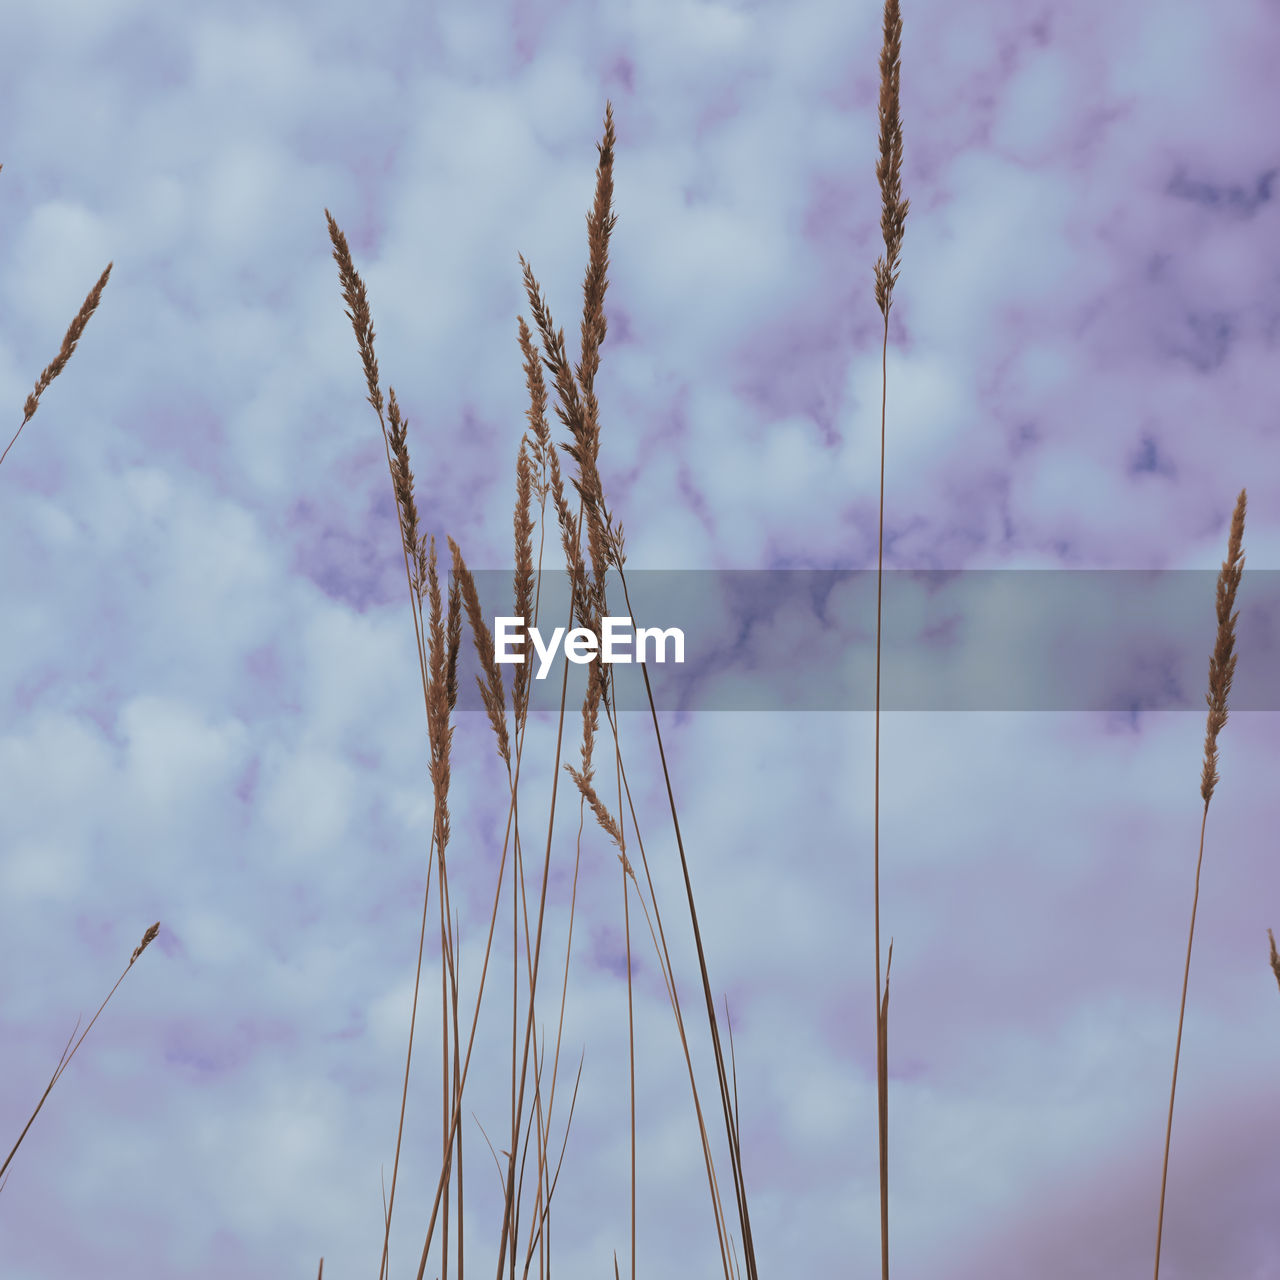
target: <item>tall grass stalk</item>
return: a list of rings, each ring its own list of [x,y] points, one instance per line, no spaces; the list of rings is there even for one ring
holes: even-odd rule
[[[159,933],[160,925],[158,921],[145,931],[140,943],[134,950],[124,970],[104,999],[88,1025],[68,1053],[65,1045],[57,1067],[39,1101],[0,1168],[0,1192],[8,1182],[7,1172],[13,1159],[53,1088],[69,1064],[111,998],[135,962]],[[67,1045],[76,1035],[74,1029]],[[77,1019],[76,1030],[80,1026]]]
[[[549,1138],[561,1044],[584,812],[589,809],[618,852],[627,961],[631,1147],[630,1275],[637,1274],[635,1060],[630,895],[634,884],[667,987],[689,1076],[726,1280],[734,1271],[715,1169],[661,917],[627,780],[611,679],[592,663],[582,708],[581,768],[564,766],[579,791],[579,840],[555,1053],[545,1111],[535,1016],[567,697],[567,663],[564,671],[536,920],[529,920],[519,815],[519,779],[528,707],[527,677],[518,669],[513,691],[514,732],[509,731],[505,691],[494,657],[493,641],[462,553],[452,540],[451,611],[447,629],[442,618],[433,539],[419,533],[405,423],[390,389],[385,417],[368,298],[342,231],[326,210],[331,241],[372,404],[382,428],[398,511],[427,712],[435,806],[418,960],[419,979],[432,869],[439,871],[442,968],[442,1164],[417,1273],[423,1280],[442,1204],[441,1275],[448,1276],[448,1199],[456,1175],[459,1205],[457,1274],[462,1280],[462,1101],[485,983],[508,852],[513,850],[513,949],[518,955],[523,922],[524,967],[523,1032],[520,1036],[519,968],[513,971],[511,1109],[508,1142],[498,1166],[504,1189],[496,1274],[514,1276],[520,1251],[526,1276],[537,1249],[540,1275],[550,1275],[550,1208],[559,1169],[550,1170]],[[571,587],[568,622],[589,627],[599,639],[608,609],[606,578],[614,569],[628,603],[623,529],[609,511],[598,467],[600,431],[594,380],[607,327],[604,312],[610,235],[617,219],[612,210],[613,118],[607,103],[593,208],[588,217],[589,262],[584,287],[581,360],[574,371],[529,264],[521,258],[525,288],[544,355],[539,360],[529,326],[519,317],[519,334],[530,398],[529,425],[517,458],[515,614],[536,619],[542,574],[541,541],[536,573],[532,556],[532,495],[537,493],[544,535],[547,499],[551,497]],[[447,789],[451,735],[447,720],[456,699],[458,594],[471,628],[481,672],[476,681],[508,776],[508,818],[467,1054],[461,1055],[457,1014],[456,927],[449,924]],[[683,876],[715,1055],[748,1278],[757,1279],[734,1101],[731,1097],[672,784],[648,677],[642,667]],[[618,813],[626,796],[634,843],[646,876],[648,899],[638,886],[626,830],[600,797],[594,781],[594,742],[602,708],[612,735]],[[417,1005],[416,979],[390,1195],[384,1210],[384,1240],[380,1275],[386,1275]],[[527,1243],[519,1248],[524,1159],[535,1123],[537,1189]],[[554,376],[558,415],[572,439],[557,446],[546,423],[543,366]],[[571,511],[558,462],[561,449],[576,463],[577,513]],[[533,1102],[527,1126],[524,1120],[531,1056]],[[576,1082],[559,1159],[563,1159],[577,1091]],[[430,621],[421,618],[424,593]]]
[[[1167,1179],[1175,1096],[1203,859],[1208,809],[1218,778],[1218,736],[1228,719],[1228,699],[1236,663],[1235,630],[1238,614],[1233,611],[1244,563],[1242,544],[1246,507],[1246,491],[1241,489],[1230,525],[1227,559],[1222,563],[1217,583],[1216,603],[1217,629],[1214,649],[1210,659],[1207,695],[1208,713],[1200,792],[1203,802],[1199,847],[1184,969],[1162,1168],[1155,1253],[1154,1280],[1159,1280],[1159,1274]]]
[[[901,20],[898,0],[885,0],[883,15],[883,42],[880,60],[879,149],[876,171],[881,193],[881,228],[886,251],[875,265],[875,297],[884,321],[882,353],[882,398],[877,565],[873,850],[874,870],[874,935],[876,990],[876,1047],[878,1140],[882,1279],[889,1280],[888,1177],[888,1019],[890,947],[881,991],[880,858],[880,745],[882,616],[887,390],[887,354],[889,319],[909,202],[901,194],[903,143],[900,109]]]
[[[421,531],[408,445],[408,427],[393,388],[382,394],[367,290],[354,265],[345,236],[327,209],[328,229],[371,403],[382,430],[402,544],[424,699],[433,801],[414,985],[391,1182],[384,1196],[380,1280],[390,1275],[389,1246],[403,1140],[433,873],[436,877],[440,958],[441,1165],[416,1275],[424,1280],[438,1224],[440,1280],[465,1272],[463,1102],[510,852],[511,856],[512,1001],[509,1121],[505,1148],[497,1152],[481,1124],[504,1193],[495,1274],[528,1277],[536,1255],[539,1278],[552,1275],[551,1206],[568,1143],[583,1066],[581,1058],[554,1166],[552,1135],[586,812],[617,850],[627,978],[630,1151],[630,1277],[638,1275],[636,1061],[632,950],[632,894],[641,909],[668,994],[687,1070],[725,1280],[738,1278],[737,1245],[729,1229],[666,936],[626,770],[612,673],[592,663],[583,700],[580,766],[563,765],[578,793],[578,825],[557,1029],[548,1085],[543,1087],[547,1044],[540,1044],[535,1016],[567,706],[568,663],[564,667],[536,914],[531,921],[518,796],[529,706],[529,666],[515,668],[510,714],[489,628],[462,551],[450,538],[447,603],[442,591],[435,535]],[[588,627],[599,641],[608,607],[607,579],[614,572],[631,616],[623,528],[609,508],[599,468],[600,408],[593,388],[604,338],[609,243],[617,218],[612,209],[615,128],[607,103],[589,228],[579,364],[573,368],[531,267],[520,258],[534,329],[518,316],[518,335],[531,407],[516,461],[514,613],[538,624],[549,498],[570,584],[567,623]],[[449,880],[451,744],[465,613],[481,671],[476,682],[507,777],[507,819],[484,955],[465,1053],[459,1007],[459,914],[452,904]],[[881,668],[889,321],[909,203],[901,192],[903,145],[900,107],[901,19],[898,0],[884,0],[880,74],[878,178],[885,254],[875,263],[875,298],[883,320],[877,575],[873,848],[877,1106],[882,1280],[888,1280],[888,1016],[892,939],[881,978],[880,777]],[[1217,588],[1217,635],[1210,663],[1201,793],[1203,809],[1167,1118],[1155,1251],[1155,1280],[1159,1277],[1171,1135],[1209,804],[1218,780],[1218,736],[1225,725],[1235,662],[1235,601],[1242,574],[1246,492],[1239,492]],[[695,946],[722,1107],[746,1277],[758,1280],[743,1164],[731,1019],[725,1005],[731,1068],[726,1067],[675,793],[647,668],[641,666]],[[0,457],[1,465],[50,386],[67,365],[101,299],[113,265],[109,263],[75,315],[52,362],[42,371],[23,407],[22,421]],[[79,1039],[73,1031],[47,1087],[0,1168],[0,1192],[7,1184],[9,1167],[55,1085],[129,970],[159,933],[159,922],[150,927]],[[602,711],[612,742],[613,810],[596,786],[595,745]],[[552,374],[567,443],[552,439],[543,367]],[[558,458],[562,450],[575,464],[576,513],[570,506]],[[522,1238],[525,1174],[532,1143],[536,1186]],[[1280,954],[1269,928],[1270,966],[1280,984]]]

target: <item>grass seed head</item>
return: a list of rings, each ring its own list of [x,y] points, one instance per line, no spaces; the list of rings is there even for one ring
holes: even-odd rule
[[[881,76],[879,110],[879,155],[876,172],[882,195],[882,231],[886,253],[875,265],[875,294],[878,306],[887,321],[899,268],[899,259],[909,201],[902,198],[901,187],[903,144],[900,110],[901,21],[898,0],[884,0],[884,39],[880,63]]]
[[[1217,585],[1216,610],[1218,625],[1214,650],[1210,660],[1207,701],[1208,713],[1201,787],[1201,795],[1207,807],[1219,777],[1217,770],[1218,755],[1217,739],[1228,718],[1227,702],[1236,663],[1235,644],[1235,627],[1239,614],[1232,612],[1244,565],[1242,543],[1246,506],[1246,491],[1242,488],[1232,517],[1227,558],[1222,564]]]

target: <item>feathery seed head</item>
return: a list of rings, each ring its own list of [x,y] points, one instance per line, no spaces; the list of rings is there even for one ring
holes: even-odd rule
[[[882,195],[882,231],[886,253],[875,265],[875,293],[878,306],[887,321],[899,268],[898,264],[909,203],[901,194],[903,143],[900,113],[900,91],[901,21],[898,0],[884,0],[884,39],[880,63],[881,79],[879,109],[880,131],[876,172]]]
[[[458,690],[457,679],[457,662],[460,648],[461,628],[460,589],[456,576],[451,575],[448,597],[448,610],[447,633],[448,651],[446,673],[447,704],[450,712],[455,708]]]
[[[407,445],[407,419],[402,419],[394,388],[390,388],[388,402],[389,427],[388,432],[393,486],[400,519],[403,546],[411,564],[411,583],[421,597],[423,574],[418,535],[418,516],[414,494],[414,482]]]
[[[1218,626],[1214,648],[1210,661],[1208,689],[1206,699],[1209,709],[1207,723],[1201,793],[1207,808],[1219,777],[1217,770],[1218,755],[1217,739],[1228,718],[1227,700],[1235,668],[1235,626],[1238,616],[1233,610],[1244,562],[1242,543],[1246,506],[1246,491],[1241,489],[1231,523],[1227,558],[1222,564],[1217,584],[1216,611]]]
[[[531,511],[533,486],[532,469],[528,447],[524,436],[517,457],[517,498],[514,514],[515,567],[514,582],[515,615],[529,620],[533,615],[533,581],[534,575],[532,542],[533,522]],[[528,663],[517,665],[514,678],[513,701],[517,725],[523,716],[528,688]]]
[[[466,565],[457,544],[449,537],[449,545],[452,553],[454,574],[460,585],[462,601],[468,617],[478,658],[486,679],[476,678],[484,704],[497,739],[499,752],[503,760],[510,766],[511,760],[509,739],[505,716],[505,691],[496,661],[493,637],[485,621],[472,574]]]
[[[160,927],[160,922],[158,921],[146,930],[139,945],[133,952],[130,959],[129,963],[131,966],[143,952],[158,935]]]
[[[4,452],[5,456],[25,425],[33,417],[43,393],[67,365],[92,315],[97,308],[114,264],[110,262],[91,290],[65,333],[59,352],[54,359],[42,372],[25,402],[22,424]],[[0,455],[1,463],[4,455]]]
[[[349,308],[346,313],[354,328],[365,372],[370,402],[381,419],[383,408],[383,398],[380,390],[378,369],[374,348],[374,333],[365,285],[354,266],[346,238],[329,211],[325,209],[331,240],[334,246],[333,256],[339,267],[343,296]]]

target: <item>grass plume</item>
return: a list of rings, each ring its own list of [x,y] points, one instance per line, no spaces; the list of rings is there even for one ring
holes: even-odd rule
[[[42,371],[25,403],[22,421],[0,457],[2,463],[25,426],[35,414],[42,396],[56,378],[63,372],[99,303],[114,264],[109,262],[68,327],[59,350],[51,363]]]
[[[369,296],[338,223],[326,208],[330,242],[371,405],[382,429],[418,648],[433,802],[413,997],[389,1196],[384,1194],[380,1276],[387,1277],[432,884],[436,882],[440,956],[440,1134],[438,1179],[416,1276],[425,1280],[430,1251],[436,1248],[440,1280],[464,1276],[464,1096],[509,854],[511,858],[511,1060],[509,1136],[497,1129],[499,1151],[475,1117],[496,1167],[503,1207],[493,1226],[498,1277],[529,1276],[536,1255],[540,1278],[552,1274],[552,1204],[568,1142],[582,1071],[581,1059],[556,1155],[553,1131],[583,829],[609,854],[616,850],[626,953],[630,1104],[630,1276],[635,1280],[637,1265],[636,1050],[632,981],[632,917],[647,924],[685,1056],[725,1280],[737,1277],[736,1243],[728,1224],[663,921],[629,784],[612,679],[598,663],[590,665],[582,705],[581,767],[561,763],[568,669],[562,690],[540,883],[535,852],[527,885],[525,858],[530,842],[527,796],[522,827],[521,769],[530,698],[530,664],[515,667],[508,722],[505,686],[475,582],[457,541],[442,533],[450,558],[444,590],[431,512],[420,510],[410,458],[409,423],[393,386],[382,391]],[[607,103],[588,232],[579,360],[575,367],[528,261],[519,259],[534,327],[517,318],[530,409],[515,461],[513,613],[537,622],[548,521],[558,534],[570,587],[569,618],[599,635],[615,576],[630,612],[623,527],[611,511],[601,469],[602,413],[596,390],[606,319],[616,137],[611,106]],[[877,181],[884,252],[874,266],[874,296],[883,321],[877,564],[873,853],[878,1167],[882,1279],[889,1276],[888,1154],[889,1004],[892,937],[881,972],[880,835],[881,660],[886,496],[887,346],[909,203],[903,195],[903,135],[900,94],[902,27],[899,0],[884,0],[879,82]],[[464,614],[475,645],[479,690],[506,774],[507,820],[469,1040],[459,1011],[461,936],[448,881],[457,874],[449,807]],[[1210,660],[1200,793],[1203,807],[1166,1127],[1155,1252],[1155,1278],[1159,1278],[1172,1127],[1209,806],[1219,780],[1219,747],[1236,665],[1236,598],[1242,578],[1246,493],[1239,492],[1216,594],[1217,631]],[[647,671],[642,667],[699,968],[717,1074],[747,1280],[758,1280],[743,1164],[732,1024],[725,1003],[730,1065],[726,1065],[672,779]],[[555,1053],[535,1011],[544,951],[544,922],[562,771],[576,790],[579,821]],[[3,460],[70,359],[101,301],[113,264],[109,262],[67,329],[58,352],[37,378]],[[145,931],[122,973],[78,1039],[79,1019],[43,1094],[0,1168],[0,1187],[47,1098],[130,969],[159,934],[159,921]],[[564,440],[552,438],[544,369],[550,373]],[[1270,966],[1280,986],[1280,952],[1268,928]],[[560,454],[573,464],[566,484]]]
[[[0,457],[2,464],[25,426],[35,414],[43,394],[65,368],[100,301],[114,263],[109,262],[68,327],[58,352],[52,362],[42,371],[24,405],[24,415],[21,423]],[[133,951],[125,968],[74,1045],[70,1044],[79,1028],[79,1019],[70,1036],[48,1085],[0,1168],[0,1191],[7,1184],[9,1167],[56,1083],[69,1064],[125,976],[159,933],[160,925],[158,921],[145,931],[138,945]]]
[[[74,1029],[64,1049],[57,1066],[43,1094],[0,1168],[0,1191],[7,1182],[7,1172],[13,1159],[52,1090],[122,981],[138,959],[159,933],[160,925],[158,921],[145,931],[139,944],[134,950],[124,970],[75,1044],[68,1053],[68,1048],[75,1036]]]
[[[515,1275],[524,1161],[517,1164],[520,1132],[525,1129],[525,1152],[536,1119],[537,1196],[523,1261],[526,1275],[536,1247],[549,1275],[552,1178],[548,1140],[560,1052],[559,1034],[544,1113],[542,1066],[534,1019],[555,818],[568,672],[565,668],[536,925],[530,920],[524,882],[518,800],[523,733],[528,707],[527,676],[513,680],[514,734],[508,731],[504,687],[472,575],[453,540],[449,627],[443,627],[433,537],[420,533],[406,429],[394,391],[381,395],[370,304],[342,231],[326,209],[334,259],[365,376],[367,396],[382,425],[413,602],[429,597],[431,623],[415,618],[432,750],[436,812],[419,944],[420,973],[432,866],[439,871],[442,957],[449,981],[442,980],[442,1166],[418,1270],[423,1280],[439,1211],[445,1206],[440,1268],[448,1274],[448,1190],[457,1178],[461,1246],[461,1109],[508,851],[513,846],[513,944],[519,947],[520,901],[524,903],[525,1008],[523,1050],[519,1051],[518,1007],[513,1005],[511,1136],[498,1167],[505,1191],[497,1273]],[[528,262],[519,260],[544,358],[539,360],[532,331],[520,317],[519,336],[530,397],[529,428],[517,455],[514,592],[517,616],[536,615],[542,568],[533,564],[534,496],[539,500],[538,525],[550,515],[558,524],[570,586],[569,616],[598,634],[607,609],[606,574],[615,568],[626,593],[624,530],[610,512],[599,471],[600,411],[594,385],[607,325],[604,313],[609,238],[617,219],[612,211],[614,132],[611,104],[606,104],[604,137],[599,144],[595,203],[588,217],[588,268],[584,284],[581,358],[576,370],[569,366],[562,331],[556,329]],[[457,1025],[456,938],[448,908],[447,815],[442,814],[449,734],[440,727],[455,698],[461,611],[466,610],[482,675],[476,679],[509,778],[508,820],[471,1034],[463,1059]],[[596,664],[583,701],[583,769],[566,766],[580,796],[619,853],[627,953],[632,1135],[631,1274],[636,1275],[635,1104],[635,1033],[631,1001],[630,885],[635,885],[665,977],[689,1074],[726,1280],[732,1273],[718,1185],[663,927],[633,806],[629,811],[650,897],[646,903],[629,857],[627,832],[594,783],[593,749],[601,708],[609,720],[619,809],[630,796],[608,680]],[[650,690],[650,703],[696,944],[724,1111],[748,1280],[757,1277],[737,1131],[736,1066],[730,1095],[671,780]],[[547,389],[542,376],[543,365],[553,374],[558,416],[570,435],[566,443],[553,442],[546,419]],[[390,1198],[386,1206],[382,1270],[385,1275],[404,1116],[403,1091]],[[563,450],[574,464],[578,511],[570,509],[557,455]],[[533,1107],[527,1130],[522,1122],[531,1054]],[[411,1054],[418,990],[416,981],[409,1040]],[[520,989],[516,968],[512,996]]]

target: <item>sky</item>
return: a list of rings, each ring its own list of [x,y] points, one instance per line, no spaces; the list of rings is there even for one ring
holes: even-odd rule
[[[821,573],[845,608],[832,662],[874,625],[836,573],[876,569],[883,325],[872,284],[882,247],[875,167],[881,12],[876,3],[184,3],[48,0],[0,15],[0,410],[17,430],[25,399],[102,268],[114,264],[98,313],[0,470],[0,1151],[22,1131],[79,1016],[84,1027],[153,920],[161,924],[31,1126],[0,1194],[0,1273],[10,1280],[152,1273],[184,1280],[371,1275],[396,1140],[432,815],[421,677],[392,489],[325,225],[331,211],[369,288],[381,372],[407,416],[421,525],[479,570],[510,573],[515,460],[528,405],[517,335],[525,255],[575,360],[597,151],[608,101],[616,124],[614,227],[600,372],[601,474],[635,573],[659,570],[703,601],[691,697],[659,711],[714,998],[732,1017],[743,1163],[760,1276],[879,1275],[873,872],[875,725],[865,681],[814,705],[787,678],[812,672],[835,623],[787,598],[750,661],[736,645],[755,623],[725,602],[732,571]],[[1190,583],[1175,646],[1189,673],[1163,701],[961,698],[920,646],[934,616],[888,588],[884,677],[899,693],[880,721],[881,958],[893,938],[888,1060],[891,1267],[898,1280],[1064,1280],[1145,1274],[1152,1264],[1170,1083],[1203,808],[1200,791],[1214,586],[1238,492],[1247,486],[1240,671],[1207,824],[1168,1176],[1161,1273],[1168,1280],[1280,1277],[1280,1000],[1265,931],[1280,928],[1275,709],[1256,656],[1273,632],[1264,571],[1280,568],[1278,5],[904,0],[901,84],[907,219],[886,358],[885,569],[966,572],[943,613],[973,643],[1000,631],[975,571],[1029,570],[1042,595],[1018,606],[1069,668],[1084,644],[1110,645],[1119,569]],[[552,1142],[557,1152],[579,1056],[583,1070],[551,1216],[554,1272],[568,1280],[631,1273],[628,1017],[622,871],[590,814],[583,825]],[[638,1276],[711,1277],[720,1258],[685,1062],[653,945],[632,893]],[[474,1007],[510,798],[488,724],[463,695],[454,740],[450,858],[465,1017]],[[625,709],[619,733],[728,1207],[733,1195],[682,876],[648,713]],[[510,1125],[510,862],[463,1116],[467,1259],[495,1266],[500,1202],[492,1159]],[[431,923],[389,1258],[393,1277],[415,1275],[440,1158],[439,950]],[[561,775],[537,1021],[555,1039],[578,839],[578,798]],[[556,716],[537,713],[520,772],[522,847],[544,851]],[[987,662],[1012,680],[1041,668],[1026,642]],[[1071,605],[1065,571],[1098,571],[1108,590]],[[562,752],[577,762],[581,717],[570,702]],[[605,794],[617,784],[603,739],[596,752]]]

